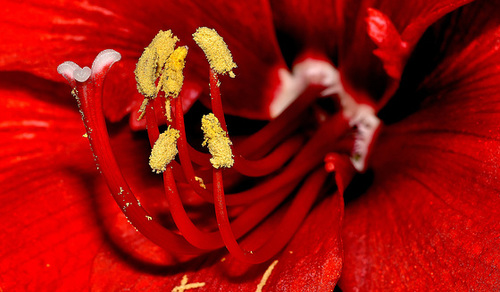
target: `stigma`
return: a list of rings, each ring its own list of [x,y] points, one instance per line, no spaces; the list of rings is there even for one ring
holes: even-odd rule
[[[240,261],[251,263],[262,263],[275,257],[292,238],[317,201],[330,192],[344,189],[344,183],[351,178],[335,176],[336,186],[329,183],[331,174],[339,169],[356,169],[361,172],[366,169],[371,146],[380,123],[371,108],[358,102],[343,89],[338,73],[322,63],[310,63],[314,70],[306,66],[294,73],[296,81],[305,76],[313,81],[300,83],[300,87],[285,88],[288,93],[293,92],[293,96],[271,121],[254,133],[233,139],[228,128],[237,129],[238,125],[226,123],[221,92],[222,81],[243,82],[236,79],[223,80],[221,75],[237,76],[233,71],[238,68],[227,44],[214,29],[201,27],[191,36],[202,51],[176,44],[181,40],[169,30],[159,32],[144,50],[134,71],[138,92],[145,97],[139,109],[140,117],[146,120],[148,140],[151,146],[149,160],[150,170],[163,177],[163,187],[175,228],[167,228],[141,205],[123,175],[112,151],[102,108],[102,87],[107,70],[122,57],[115,51],[107,50],[98,55],[91,68],[82,68],[72,62],[64,62],[57,70],[68,80],[78,101],[92,150],[99,168],[117,204],[134,227],[153,242],[173,254],[194,257],[223,248]],[[183,96],[184,71],[187,53],[204,53],[210,67],[208,74],[211,103],[207,114],[200,115],[203,142],[195,144],[192,133],[184,127]],[[194,221],[189,202],[192,197],[205,202],[204,207],[212,209],[215,214],[215,223],[207,228],[198,226]],[[279,233],[268,232],[266,241],[262,245],[262,234],[254,231],[279,208],[283,206],[290,202],[281,220],[270,220]],[[321,100],[327,98],[335,100],[341,108],[325,109]],[[244,237],[248,241],[246,248],[241,247],[239,241]]]

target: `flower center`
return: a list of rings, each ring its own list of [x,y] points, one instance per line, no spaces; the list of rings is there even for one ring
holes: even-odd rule
[[[183,100],[183,71],[188,47],[175,47],[178,39],[169,31],[159,33],[144,51],[135,70],[138,91],[146,97],[140,108],[140,119],[145,118],[152,151],[149,162],[153,172],[162,173],[165,193],[173,220],[178,230],[168,230],[141,205],[128,185],[112,153],[102,109],[102,86],[107,70],[121,57],[116,51],[106,50],[98,55],[92,67],[82,69],[73,62],[64,62],[57,70],[68,80],[78,101],[91,146],[99,168],[115,200],[127,218],[141,233],[163,248],[176,254],[198,255],[224,247],[235,257],[245,262],[258,263],[269,260],[287,244],[315,203],[328,191],[332,191],[328,178],[330,172],[344,172],[341,180],[336,176],[338,188],[342,191],[350,178],[353,170],[364,171],[370,147],[380,123],[370,106],[358,104],[343,88],[337,71],[325,61],[303,61],[292,74],[282,73],[282,88],[273,105],[275,118],[254,134],[239,138],[234,144],[226,123],[221,99],[219,75],[227,74],[232,78],[236,77],[232,70],[237,67],[227,46],[215,30],[201,27],[192,36],[204,52],[210,65],[209,75],[212,113],[202,116],[203,146],[208,147],[208,153],[197,150],[190,144],[184,125]],[[211,229],[201,228],[194,223],[182,198],[196,196],[206,201],[206,206],[215,210],[216,223]],[[271,220],[276,225],[263,245],[261,235],[253,231],[270,216],[281,216],[281,220]],[[244,236],[249,248],[242,248],[238,242]],[[168,127],[161,135],[158,127],[164,123]],[[286,204],[286,212],[273,212]],[[161,115],[154,107],[165,109]]]

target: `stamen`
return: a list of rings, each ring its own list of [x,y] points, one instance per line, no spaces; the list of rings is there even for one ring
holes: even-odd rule
[[[135,70],[138,91],[146,97],[139,109],[140,118],[145,117],[149,141],[152,148],[149,163],[154,173],[162,173],[165,194],[176,230],[166,228],[140,205],[122,174],[112,152],[102,108],[102,82],[111,64],[119,59],[119,54],[111,50],[102,51],[90,69],[80,67],[71,61],[61,64],[58,70],[69,82],[78,98],[90,142],[100,169],[118,205],[137,230],[168,251],[181,255],[197,255],[225,246],[234,257],[245,262],[260,263],[270,260],[288,243],[316,201],[326,190],[329,172],[334,172],[339,189],[343,190],[352,176],[338,178],[340,170],[347,169],[354,173],[352,165],[362,162],[360,168],[364,169],[374,133],[378,126],[374,113],[363,112],[364,107],[345,92],[339,78],[316,63],[308,63],[304,70],[294,70],[297,80],[306,80],[290,101],[294,102],[257,133],[243,139],[243,144],[234,150],[227,130],[220,92],[219,74],[228,74],[234,78],[233,69],[237,67],[225,42],[215,30],[201,27],[192,36],[204,52],[210,64],[210,92],[212,113],[202,116],[203,146],[207,146],[210,154],[198,151],[189,144],[184,125],[183,99],[186,92],[181,93],[184,77],[183,73],[188,47],[175,47],[179,39],[169,31],[160,31],[143,53]],[[251,231],[275,211],[291,194],[295,194],[289,202],[289,207],[263,245],[261,235]],[[213,204],[217,225],[199,227],[192,217],[192,208],[184,208],[187,202],[198,204],[201,198],[205,201],[203,205]],[[321,120],[316,117],[322,103],[315,103],[317,97],[333,93],[338,94],[342,110],[335,113],[325,111]],[[264,275],[258,288],[262,289],[278,261],[274,261]],[[202,283],[190,286],[185,276],[178,289],[199,288]],[[243,236],[250,245],[247,250],[242,249],[238,242]],[[159,125],[167,122],[169,128],[160,135]],[[358,132],[353,142],[352,136],[353,129]],[[236,192],[226,194],[224,187]],[[333,154],[324,159],[326,153]],[[348,161],[351,154],[353,161]]]
[[[212,157],[210,160],[214,168],[218,168],[223,167],[229,168],[233,166],[234,162],[233,156],[231,148],[232,143],[228,136],[227,137],[227,132],[223,130],[219,121],[214,114],[210,113],[211,114],[204,115],[202,119],[202,129],[204,133],[204,140],[202,144],[204,146],[208,145],[209,151],[212,155]]]
[[[172,34],[173,33],[169,30],[165,32],[161,30],[155,37],[148,47],[146,47],[136,66],[135,73],[137,84],[137,88],[140,93],[146,97],[155,98],[158,92],[156,81],[167,60],[174,51],[175,45],[179,39]]]
[[[231,71],[238,66],[233,62],[232,55],[222,37],[213,29],[205,27],[199,27],[193,35],[193,38],[198,45],[203,50],[210,65],[212,69],[219,74],[224,74],[228,73],[231,78],[235,78],[235,74]]]
[[[169,127],[164,133],[160,134],[158,139],[155,143],[150,156],[149,160],[149,164],[153,171],[157,173],[161,173],[166,170],[166,166],[174,159],[178,152],[176,145],[177,140],[180,135],[178,130]]]

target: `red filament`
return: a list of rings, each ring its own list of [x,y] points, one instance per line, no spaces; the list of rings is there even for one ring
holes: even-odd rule
[[[189,136],[185,129],[182,105],[183,93],[174,99],[161,93],[154,100],[150,100],[145,110],[148,137],[152,147],[159,136],[159,125],[166,121],[165,116],[158,116],[155,110],[166,98],[171,99],[172,111],[172,121],[167,125],[178,130],[181,136],[177,139],[178,159],[169,164],[163,174],[165,195],[170,207],[170,213],[178,230],[169,230],[152,217],[138,202],[123,176],[112,152],[102,110],[102,88],[103,76],[96,76],[85,82],[76,82],[80,104],[92,149],[100,169],[115,200],[129,220],[140,232],[156,244],[173,253],[197,255],[225,247],[232,255],[240,260],[252,263],[260,263],[268,260],[280,252],[292,237],[315,203],[326,192],[330,175],[324,168],[324,157],[331,152],[348,157],[352,148],[351,130],[346,120],[340,112],[331,113],[324,121],[314,120],[313,107],[323,88],[319,86],[310,86],[282,114],[255,133],[242,139],[232,147],[235,163],[232,169],[214,169],[210,163],[210,154],[196,150],[188,141]],[[190,191],[189,195],[195,195],[206,202],[203,206],[212,209],[217,225],[200,227],[196,224],[182,200],[181,192],[186,192],[186,185]],[[226,125],[217,74],[210,70],[211,109],[220,122],[223,129],[231,134],[231,125]],[[252,231],[279,208],[288,208],[277,224],[274,232],[262,246]],[[245,238],[250,250],[243,249],[238,241]],[[327,171],[334,171],[333,161],[328,159]]]

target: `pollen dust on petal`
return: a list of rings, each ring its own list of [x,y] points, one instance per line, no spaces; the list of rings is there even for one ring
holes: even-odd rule
[[[278,262],[278,260],[274,260],[265,272],[260,282],[257,286],[256,292],[262,292],[262,290],[269,278],[270,278],[271,274]]]
[[[188,283],[188,279],[187,275],[184,275],[179,286],[174,287],[171,291],[172,292],[183,292],[186,290],[194,289],[203,287],[207,283],[203,282]]]
[[[202,129],[204,133],[204,140],[202,146],[208,146],[209,152],[211,153],[212,157],[210,161],[214,168],[218,168],[223,167],[229,168],[233,166],[234,162],[233,156],[231,148],[232,143],[227,134],[222,128],[219,121],[212,112],[211,114],[204,115],[202,119]]]
[[[228,73],[231,78],[235,78],[235,74],[231,70],[238,67],[233,60],[232,55],[222,37],[213,29],[205,27],[199,27],[193,35],[193,38],[198,45],[204,52],[209,63],[212,69],[216,72],[220,74],[224,74]]]
[[[155,143],[152,150],[149,160],[150,167],[152,168],[153,172],[160,173],[166,170],[166,166],[174,159],[178,152],[176,145],[177,141],[180,136],[180,132],[176,129],[169,127],[164,133],[160,134],[159,138]]]

